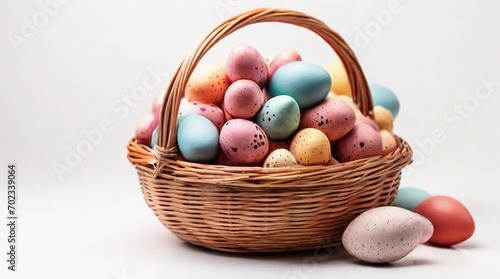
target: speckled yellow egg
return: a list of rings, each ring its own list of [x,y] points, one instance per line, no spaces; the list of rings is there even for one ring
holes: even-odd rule
[[[393,131],[393,117],[390,111],[382,106],[378,106],[378,105],[373,107],[373,115],[374,119],[380,130],[386,130],[392,133]]]
[[[379,133],[381,137],[382,141],[382,155],[384,156],[390,153],[398,148],[399,144],[397,138],[390,132],[386,130],[381,130]]]
[[[282,148],[273,151],[267,156],[263,164],[264,169],[265,168],[282,167],[294,166],[298,164],[294,156],[289,150]]]
[[[220,105],[224,99],[224,95],[231,82],[227,76],[225,66],[218,64],[204,64],[198,66],[193,72],[187,83],[185,91],[185,96],[188,101],[196,101],[208,104],[213,104]]]
[[[319,130],[314,128],[306,128],[297,132],[293,138],[290,145],[290,151],[294,156],[300,165],[328,165],[330,162],[332,157],[330,143],[327,136]]]

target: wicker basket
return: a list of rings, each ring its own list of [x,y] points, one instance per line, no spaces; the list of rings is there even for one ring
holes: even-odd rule
[[[343,62],[350,80],[354,100],[364,115],[372,115],[372,100],[366,80],[355,55],[343,39],[322,22],[308,15],[288,10],[263,8],[240,14],[223,22],[202,39],[177,69],[167,90],[161,109],[158,145],[153,150],[130,139],[128,146],[128,159],[135,165],[145,201],[159,219],[171,232],[184,241],[216,250],[234,252],[269,252],[307,250],[322,246],[339,244],[345,227],[359,214],[373,207],[388,205],[393,201],[399,186],[402,168],[411,162],[412,150],[402,138],[400,148],[385,156],[378,156],[330,166],[301,166],[282,168],[241,167],[201,164],[177,160],[179,152],[176,143],[177,114],[187,81],[200,59],[219,41],[236,30],[251,24],[263,22],[279,22],[291,24],[311,30],[321,37],[333,49]]]

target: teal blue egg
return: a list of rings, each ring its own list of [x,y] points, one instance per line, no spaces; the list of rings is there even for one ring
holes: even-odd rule
[[[152,135],[151,140],[150,147],[154,149],[155,145],[157,145],[158,139],[158,132],[159,126],[157,126],[153,132]]]
[[[300,120],[300,108],[298,103],[291,96],[285,95],[282,95],[273,97],[266,102],[256,115],[254,121],[258,125],[263,129],[269,139],[273,141],[278,141],[285,140],[295,132],[299,126]]]
[[[412,187],[403,187],[399,188],[398,192],[393,204],[395,206],[401,207],[412,211],[419,203],[431,196],[429,193],[421,189]]]
[[[390,89],[384,86],[377,84],[373,83],[369,83],[369,86],[374,106],[379,105],[389,110],[395,119],[400,109],[400,104],[398,99],[395,93]]]
[[[330,90],[332,81],[330,76],[326,70],[322,67],[313,63],[302,61],[298,61],[294,62],[291,62],[278,68],[269,81],[268,88],[272,97],[283,95],[287,95],[293,97],[297,102],[301,109],[312,107],[325,99]]]
[[[201,163],[207,163],[215,159],[218,155],[220,150],[219,143],[219,134],[215,125],[205,117],[197,114],[185,116],[178,126],[177,137],[177,145],[182,155],[187,161]]]

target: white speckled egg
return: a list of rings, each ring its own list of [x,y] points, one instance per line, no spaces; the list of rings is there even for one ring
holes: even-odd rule
[[[342,238],[342,242],[347,252],[353,256],[363,261],[373,263],[389,263],[400,259],[406,256],[416,248],[420,242],[424,231],[424,225],[421,217],[410,211],[402,208],[391,206],[384,206],[371,209],[357,216],[347,227]]]
[[[288,150],[283,148],[279,149],[277,149],[271,152],[266,158],[263,164],[264,169],[265,168],[280,167],[284,167],[293,166],[298,164],[295,158],[292,153]]]

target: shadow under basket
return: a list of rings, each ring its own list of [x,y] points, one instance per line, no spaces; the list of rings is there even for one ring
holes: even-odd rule
[[[320,247],[339,245],[345,228],[354,218],[368,209],[391,204],[397,193],[403,168],[411,162],[412,151],[407,142],[399,137],[400,147],[388,155],[372,157],[330,166],[299,166],[279,168],[245,167],[201,164],[177,160],[179,153],[176,144],[176,133],[178,109],[189,77],[204,54],[221,39],[246,25],[263,22],[280,22],[296,25],[313,31],[327,42],[343,62],[350,81],[354,101],[364,115],[371,116],[373,107],[370,93],[365,77],[353,52],[341,37],[322,22],[308,15],[291,10],[262,8],[238,15],[223,22],[205,37],[200,42],[184,60],[177,70],[167,90],[161,109],[158,144],[154,149],[138,144],[134,137],[128,143],[128,159],[135,165],[145,201],[161,222],[175,235],[186,242],[216,250],[231,252],[275,252],[308,250]]]

